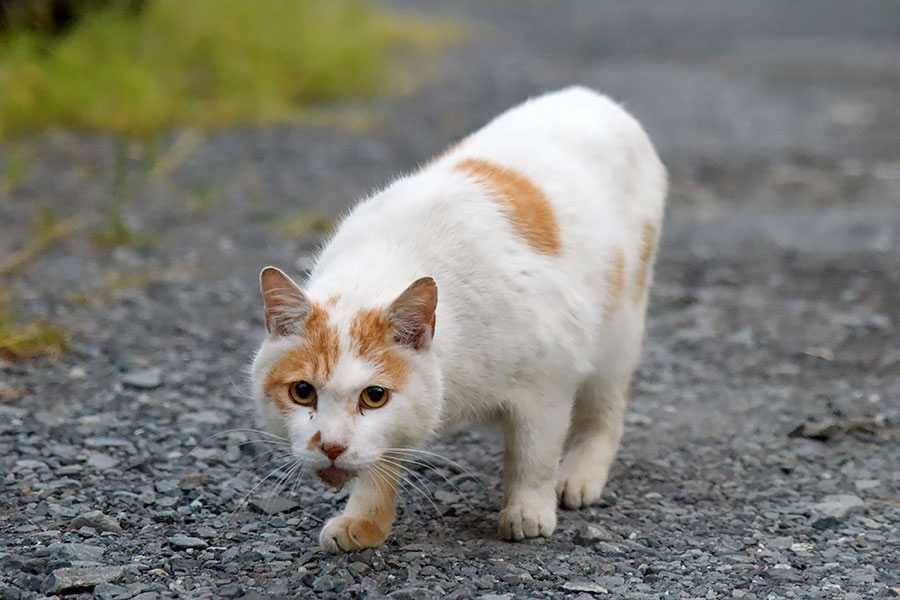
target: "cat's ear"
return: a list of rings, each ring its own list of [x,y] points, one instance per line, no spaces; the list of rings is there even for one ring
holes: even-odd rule
[[[312,305],[303,292],[284,272],[277,268],[269,266],[260,271],[260,286],[264,303],[266,327],[271,336],[285,336],[299,333],[311,311]]]
[[[412,283],[390,306],[388,310],[388,316],[394,329],[395,341],[418,350],[428,347],[435,332],[435,313],[437,301],[437,285],[431,277],[423,277]]]

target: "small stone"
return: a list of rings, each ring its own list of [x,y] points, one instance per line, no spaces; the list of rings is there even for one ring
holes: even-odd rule
[[[790,548],[793,543],[793,538],[790,536],[782,536],[773,538],[769,541],[768,545],[772,548],[780,550],[784,550]]]
[[[164,508],[168,508],[174,506],[180,502],[180,498],[176,496],[162,496],[155,501],[157,505]]]
[[[593,594],[608,594],[609,590],[596,583],[585,580],[578,580],[576,581],[569,581],[562,585],[562,588],[568,591],[583,592]]]
[[[181,487],[185,489],[190,489],[199,485],[212,477],[208,474],[203,472],[194,472],[185,476],[180,483]]]
[[[348,568],[357,573],[362,574],[369,570],[369,565],[362,562],[357,561],[349,563]]]
[[[20,390],[5,382],[0,381],[0,402],[7,403],[13,403],[20,399],[21,395]]]
[[[176,481],[172,480],[163,479],[156,482],[154,486],[157,492],[163,494],[167,494],[172,492],[178,489],[178,485]]]
[[[485,594],[478,597],[478,600],[513,600],[513,596],[510,594]]]
[[[835,440],[843,433],[837,421],[833,418],[829,416],[824,416],[810,422],[804,423],[798,426],[789,433],[789,437],[801,437],[826,442]]]
[[[110,469],[118,465],[120,461],[118,459],[102,454],[91,454],[87,460],[87,464],[99,470],[105,470]]]
[[[209,546],[205,541],[200,538],[188,536],[183,534],[176,534],[169,538],[169,542],[175,549],[186,549],[190,548],[199,549],[205,549]]]
[[[872,489],[880,486],[882,481],[875,479],[863,479],[861,480],[856,480],[854,483],[855,488],[860,491]]]
[[[589,524],[579,529],[575,538],[575,543],[582,545],[593,545],[599,542],[619,542],[623,540],[622,536],[613,533],[604,527],[592,525]]]
[[[320,592],[333,590],[336,584],[334,577],[327,575],[323,575],[316,578],[313,582],[312,586],[314,591]]]
[[[190,452],[190,455],[201,461],[210,462],[222,456],[224,452],[219,448],[196,448]]]
[[[813,527],[824,528],[833,526],[837,522],[842,521],[852,514],[862,512],[865,507],[864,501],[857,496],[852,494],[840,494],[825,496],[822,501],[811,506],[810,510],[814,518]]]
[[[120,597],[124,597],[129,594],[130,596],[128,588],[123,586],[104,582],[95,586],[92,593],[93,596],[102,600],[113,600]]]
[[[158,368],[151,368],[134,371],[131,371],[122,376],[121,382],[124,386],[137,389],[148,390],[154,389],[160,387],[163,383],[161,370]]]
[[[766,577],[775,581],[801,583],[805,581],[802,575],[790,567],[776,567],[765,570],[763,573]]]
[[[279,496],[273,496],[265,499],[253,500],[249,503],[251,509],[262,514],[271,515],[281,513],[288,513],[300,508],[300,505],[295,501]]]
[[[70,560],[93,561],[97,560],[104,554],[106,549],[101,546],[79,543],[54,543],[49,546],[48,550],[57,555]]]
[[[205,525],[197,526],[196,533],[199,537],[209,539],[216,538],[218,534],[215,530],[210,527]]]
[[[66,593],[72,593],[77,591],[93,589],[97,584],[115,582],[123,576],[125,569],[121,566],[104,566],[100,567],[71,567],[56,569],[46,578],[42,586],[42,591],[53,594]]]
[[[98,510],[85,513],[74,518],[71,522],[71,526],[76,529],[84,527],[88,527],[100,532],[106,531],[113,532],[122,532],[121,524],[114,518],[109,516]]]

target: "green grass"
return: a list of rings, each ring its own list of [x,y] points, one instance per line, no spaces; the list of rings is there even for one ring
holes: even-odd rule
[[[86,15],[61,37],[20,30],[0,40],[0,136],[11,136],[43,129],[50,125],[112,132],[131,137],[147,136],[166,128],[188,126],[209,129],[235,123],[265,123],[299,119],[309,104],[341,98],[366,97],[381,89],[389,76],[389,53],[399,45],[434,46],[453,39],[454,33],[432,24],[394,19],[377,13],[366,3],[359,0],[149,0],[137,16],[116,6]]]
[[[9,360],[18,360],[42,354],[55,355],[65,349],[69,337],[64,331],[48,323],[38,320],[30,320],[10,310],[6,303],[7,294],[0,280],[0,357]],[[39,215],[29,240],[22,248],[6,257],[0,264],[0,277],[5,276],[23,267],[35,257],[55,244],[59,240],[72,234],[83,228],[85,224],[82,219],[72,218],[60,221],[51,211],[43,211]]]
[[[42,321],[23,321],[9,310],[0,297],[0,358],[8,360],[20,360],[43,354],[56,355],[65,349],[69,337],[60,329]]]
[[[277,233],[285,237],[292,239],[301,238],[312,233],[323,234],[331,233],[337,225],[336,220],[320,215],[300,212],[291,214],[281,215],[278,219],[278,221],[274,228]]]

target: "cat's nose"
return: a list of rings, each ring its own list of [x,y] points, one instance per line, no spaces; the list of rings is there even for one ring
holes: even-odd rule
[[[321,451],[331,460],[333,461],[342,453],[346,450],[346,446],[342,445],[338,443],[324,443],[320,445]]]

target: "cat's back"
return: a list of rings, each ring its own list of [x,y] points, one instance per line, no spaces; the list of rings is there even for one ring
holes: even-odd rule
[[[666,189],[666,171],[641,124],[620,105],[606,96],[581,86],[574,86],[533,98],[507,111],[470,136],[464,139],[439,158],[435,166],[465,171],[465,160],[482,160],[518,173],[532,181],[546,196],[550,203],[564,213],[572,210],[581,211],[578,221],[582,222],[598,209],[603,210],[615,204],[619,215],[633,215],[636,220],[661,217]]]

